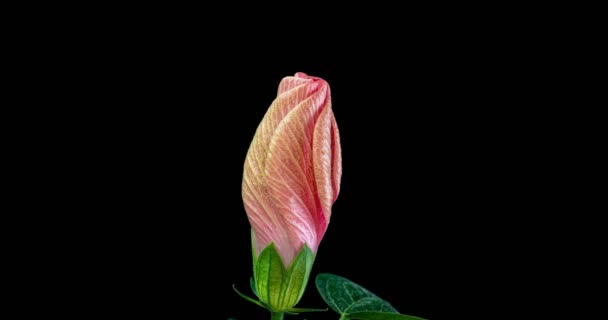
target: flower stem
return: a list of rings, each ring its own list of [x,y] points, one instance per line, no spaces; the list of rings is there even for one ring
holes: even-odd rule
[[[271,320],[283,320],[284,316],[284,313],[282,312],[271,312]]]

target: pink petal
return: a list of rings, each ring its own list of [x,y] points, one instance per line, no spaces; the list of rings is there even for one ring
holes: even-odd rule
[[[314,176],[320,205],[319,219],[317,226],[317,233],[321,239],[325,232],[330,219],[331,207],[334,201],[334,193],[332,169],[333,152],[332,145],[332,123],[333,113],[331,109],[331,104],[330,99],[327,99],[327,105],[320,114],[315,125],[313,143],[313,159]]]
[[[268,189],[278,215],[283,221],[282,228],[289,238],[286,243],[275,243],[277,250],[286,262],[291,261],[301,247],[303,243],[307,243],[315,253],[319,242],[318,229],[326,229],[326,219],[320,214],[320,208],[316,195],[316,188],[314,175],[312,146],[315,120],[324,106],[322,102],[326,96],[327,88],[314,94],[300,104],[281,122],[270,144],[269,154],[266,170]]]
[[[336,201],[340,190],[340,184],[342,173],[342,167],[341,146],[339,132],[335,118],[332,113],[332,177],[332,184],[334,192],[334,197],[332,203]]]
[[[245,161],[242,193],[246,211],[254,232],[254,246],[257,254],[270,243],[274,243],[286,266],[290,265],[293,259],[304,243],[308,244],[315,253],[329,222],[331,207],[338,194],[341,174],[341,165],[340,144],[337,126],[331,107],[329,87],[323,79],[308,76],[298,72],[294,77],[286,77],[280,83],[277,96],[259,126],[252,142]]]

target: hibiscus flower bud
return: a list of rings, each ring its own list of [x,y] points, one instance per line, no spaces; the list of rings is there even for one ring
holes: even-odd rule
[[[303,294],[318,247],[327,229],[330,219],[332,206],[338,196],[342,171],[339,133],[331,105],[330,87],[323,79],[298,73],[291,77],[285,77],[280,83],[277,96],[258,127],[245,160],[242,190],[244,204],[252,230],[254,265],[254,288],[261,301],[275,311],[286,311],[293,307]]]

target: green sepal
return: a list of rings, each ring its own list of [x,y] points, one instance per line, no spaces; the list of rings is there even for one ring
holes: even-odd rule
[[[259,302],[241,293],[233,287],[236,292],[246,300],[275,313],[297,314],[303,312],[312,312],[327,311],[327,309],[309,308],[294,308],[303,295],[307,284],[314,261],[314,254],[308,246],[304,244],[288,268],[286,268],[273,242],[261,251],[257,257],[253,243],[253,231],[252,233],[252,247],[253,269],[254,277],[250,279],[250,285],[254,294],[258,297]]]
[[[285,279],[283,282],[282,292],[283,298],[282,304],[291,308],[297,304],[303,295],[307,285],[314,260],[314,255],[309,247],[305,244],[293,261],[287,272]]]
[[[255,290],[261,302],[268,304],[273,312],[292,312],[291,309],[295,306],[302,296],[305,290],[307,284],[314,260],[314,255],[309,247],[305,244],[294,259],[290,267],[286,269],[273,243],[270,243],[260,254],[254,262]]]
[[[255,282],[254,278],[250,278],[250,287],[252,291],[255,295],[255,296],[259,298],[259,296],[258,296],[255,284]]]
[[[254,276],[253,280],[257,279],[257,270],[256,263],[257,259],[256,252],[254,244],[254,233],[252,228],[251,230],[251,249],[253,261],[253,270]],[[253,289],[251,289],[255,291],[257,290]],[[257,292],[256,295],[257,297]]]
[[[256,272],[254,272],[255,277],[256,290],[261,301],[266,303],[275,309],[279,306],[279,302],[281,295],[281,288],[285,272],[282,261],[275,248],[274,243],[270,243],[260,254],[255,264],[255,268]],[[273,311],[279,311],[279,309]]]

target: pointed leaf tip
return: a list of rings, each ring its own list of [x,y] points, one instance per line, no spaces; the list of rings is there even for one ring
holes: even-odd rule
[[[361,286],[345,278],[335,275],[327,273],[323,273],[316,276],[315,284],[321,296],[328,305],[335,311],[340,314],[346,314],[351,306],[360,311],[384,311],[397,313],[398,311],[385,301]],[[361,310],[365,305],[367,309]],[[357,302],[360,305],[357,307]]]
[[[320,294],[327,304],[335,311],[341,315],[341,319],[360,320],[426,320],[418,317],[400,314],[391,304],[375,295],[366,289],[345,278],[333,274],[323,273],[316,276],[315,283]]]

